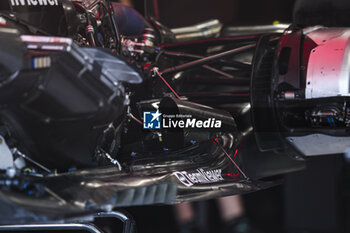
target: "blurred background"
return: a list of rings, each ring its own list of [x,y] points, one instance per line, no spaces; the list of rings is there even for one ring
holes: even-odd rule
[[[195,24],[210,19],[218,19],[226,25],[256,25],[271,24],[276,20],[287,23],[292,21],[293,8],[295,0],[283,0],[285,1],[271,0],[260,1],[254,0],[217,0],[213,1],[207,0],[178,0],[174,1],[164,0],[158,0],[160,21],[166,26],[172,28],[187,26],[191,24]],[[133,0],[135,8],[140,12],[143,13],[144,9],[144,0]]]
[[[344,157],[329,156],[310,160],[305,171],[284,175],[284,184],[270,189],[242,196],[245,209],[244,213],[252,225],[260,232],[273,233],[308,233],[350,232],[349,220],[350,208],[350,171],[349,166]],[[255,0],[178,0],[174,1],[164,0],[158,0],[159,13],[160,21],[169,28],[175,28],[198,23],[211,19],[218,19],[226,25],[267,25],[277,21],[281,23],[293,23],[293,9],[295,4],[295,0],[286,0],[282,1],[274,0],[259,1]],[[170,206],[153,206],[151,207],[135,207],[126,209],[134,218],[137,224],[138,231],[142,233],[156,233],[165,232],[172,233],[181,232],[174,209]],[[192,204],[196,215],[195,222],[209,232],[222,232],[222,221],[216,199],[203,202],[199,202]],[[136,8],[139,12],[144,13],[144,0],[123,0],[122,3]],[[311,7],[309,12],[316,12],[318,17],[326,17],[322,12],[312,6],[312,1],[306,0]],[[336,15],[336,11],[319,4],[326,11]],[[334,22],[331,14],[327,22]]]

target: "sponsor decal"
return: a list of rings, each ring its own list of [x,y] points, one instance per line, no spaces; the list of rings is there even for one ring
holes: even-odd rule
[[[71,45],[72,43],[72,39],[68,38],[59,37],[45,36],[27,35],[20,35],[21,39],[23,42],[32,43],[47,43],[62,44],[66,44]]]
[[[144,112],[144,116],[143,121],[144,129],[186,129],[221,129],[222,125],[222,121],[214,118],[202,119],[198,119],[194,118],[190,115],[177,114],[175,115],[169,115],[163,114],[158,111],[156,112]]]
[[[215,183],[224,180],[221,174],[223,170],[219,169],[211,170],[197,169],[197,171],[193,173],[189,173],[185,171],[180,172],[180,171],[173,172],[173,175],[184,185],[188,187],[192,186],[196,184],[202,184]]]
[[[11,5],[14,6],[58,6],[58,0],[11,0]]]

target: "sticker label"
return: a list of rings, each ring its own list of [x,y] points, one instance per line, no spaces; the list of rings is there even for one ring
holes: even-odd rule
[[[183,184],[188,187],[192,186],[195,184],[202,184],[215,183],[224,180],[221,174],[222,170],[221,169],[211,170],[197,169],[197,172],[192,173],[188,173],[185,171],[180,172],[178,171],[173,173],[174,176]]]

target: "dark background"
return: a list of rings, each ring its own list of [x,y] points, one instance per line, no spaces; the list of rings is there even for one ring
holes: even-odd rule
[[[273,21],[278,20],[285,22],[291,22],[292,16],[292,11],[294,0],[285,0],[281,1],[275,0],[266,1],[246,0],[218,0],[214,1],[206,0],[168,1],[170,0],[159,0],[159,4],[161,21],[166,25],[170,27],[179,27],[188,25],[198,23],[206,19],[218,19],[225,24],[236,25],[247,25],[268,24],[272,24]]]
[[[285,0],[281,1],[275,0],[217,0],[213,1],[209,0],[158,0],[161,22],[165,25],[171,28],[186,26],[204,21],[210,19],[218,19],[225,24],[234,25],[248,25],[271,24],[276,20],[287,23],[291,22],[294,2],[294,0]],[[137,10],[143,13],[144,9],[144,5],[142,0],[135,0],[134,3]]]
[[[349,222],[350,190],[349,186],[350,182],[349,166],[344,160],[342,156],[327,156],[329,157],[314,158],[307,162],[307,170],[283,176],[285,180],[284,185],[243,196],[246,208],[246,213],[252,223],[263,232],[270,233],[315,233],[350,232]],[[270,24],[277,20],[283,23],[293,23],[293,17],[294,0],[285,0],[281,1],[275,0],[266,1],[246,0],[159,0],[160,18],[162,23],[171,28],[186,26],[210,19],[216,18],[227,25],[257,25]],[[349,10],[350,1],[334,0],[298,0],[297,12],[294,16],[296,23],[303,25],[309,25],[322,24],[332,26],[349,26],[350,17]],[[151,233],[163,232],[174,233],[178,231],[172,207],[168,206],[154,206],[150,207],[135,207],[127,209],[135,219],[140,233]],[[211,232],[220,232],[220,216],[214,200],[210,200],[205,202],[195,203],[196,208],[204,208],[207,216],[203,221]],[[143,12],[143,1],[137,0],[133,3],[139,11]]]

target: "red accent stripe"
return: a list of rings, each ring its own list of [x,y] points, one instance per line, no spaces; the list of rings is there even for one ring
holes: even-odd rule
[[[159,9],[158,0],[153,0],[154,7],[154,11],[156,19],[159,20],[160,20],[160,14]]]
[[[155,70],[157,74],[168,87],[179,100],[181,100],[181,98],[180,97],[170,85],[162,76],[157,70]]]
[[[237,148],[234,154],[233,159],[235,159],[235,157],[236,157],[238,153],[238,149]]]

